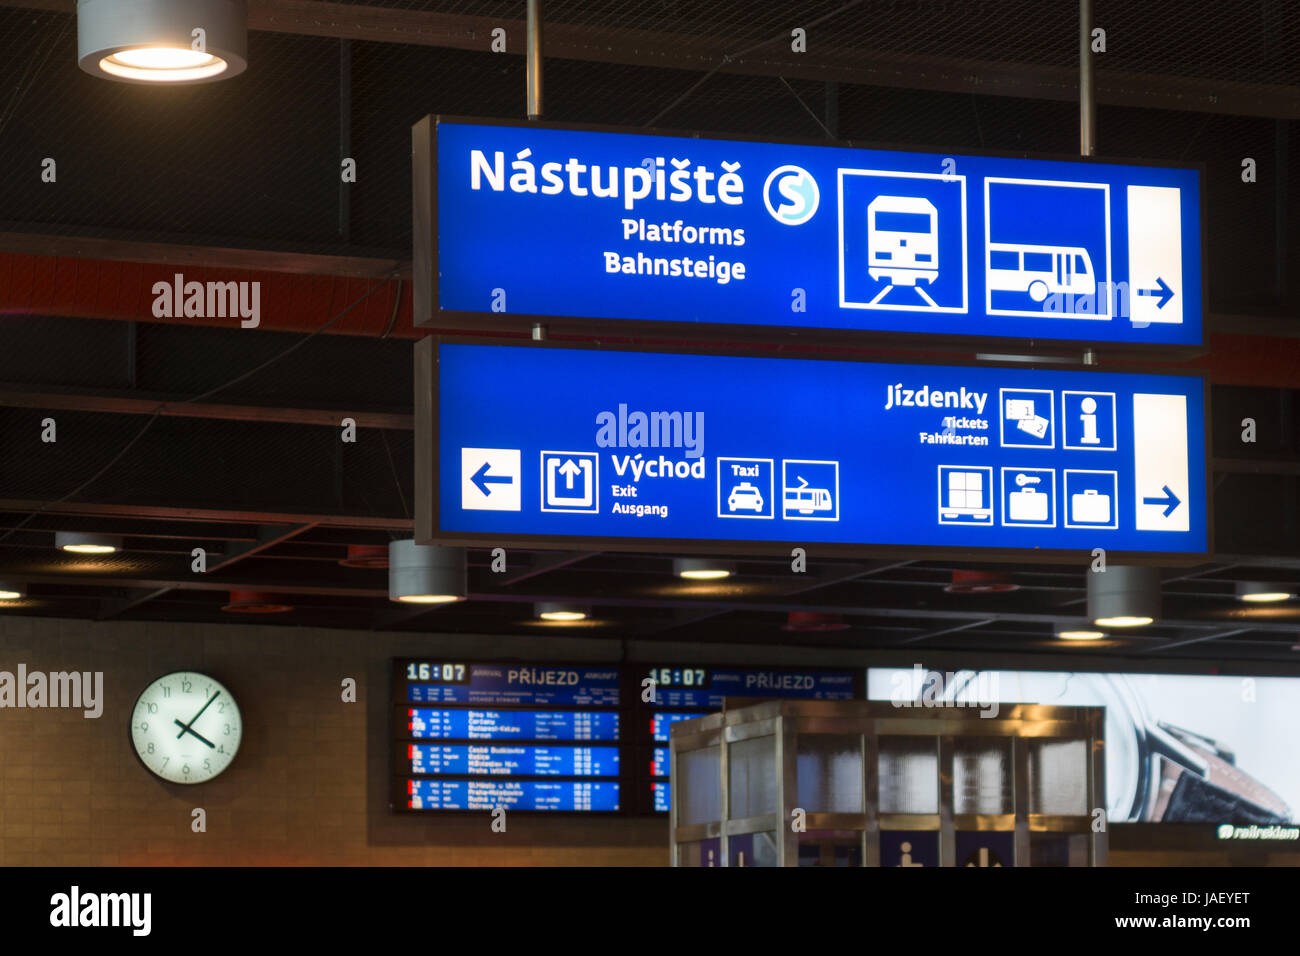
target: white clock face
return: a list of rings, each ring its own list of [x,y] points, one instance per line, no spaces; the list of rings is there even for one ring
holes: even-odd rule
[[[221,683],[203,673],[175,672],[154,680],[139,696],[131,718],[131,737],[137,753],[146,767],[162,779],[179,784],[196,784],[211,780],[225,770],[237,752],[242,734],[242,719],[235,699]]]

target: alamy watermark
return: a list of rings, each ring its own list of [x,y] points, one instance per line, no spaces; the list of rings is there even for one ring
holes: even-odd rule
[[[978,708],[982,718],[995,718],[999,711],[999,678],[997,672],[983,671],[974,672],[970,671],[949,672],[931,671],[916,663],[911,673],[903,672],[892,674],[890,700],[893,706],[901,708],[922,707],[926,708],[947,707]]]
[[[205,282],[185,281],[183,274],[177,273],[171,283],[161,281],[154,284],[152,290],[155,297],[152,312],[156,318],[216,318],[239,317],[241,328],[257,328],[260,324],[260,282],[254,281]]]
[[[97,927],[130,927],[135,937],[150,936],[152,893],[84,893],[74,884],[68,893],[56,893],[51,898],[50,926],[58,928]]]
[[[0,670],[0,708],[61,708],[82,709],[85,719],[99,719],[103,710],[103,672],[56,672],[28,671],[26,664],[19,664],[16,673]]]

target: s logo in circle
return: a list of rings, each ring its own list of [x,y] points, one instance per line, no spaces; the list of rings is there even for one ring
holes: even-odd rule
[[[798,166],[784,165],[774,170],[768,177],[764,185],[763,200],[770,215],[780,223],[788,225],[800,225],[810,220],[818,209],[820,197],[817,183],[808,171]]]

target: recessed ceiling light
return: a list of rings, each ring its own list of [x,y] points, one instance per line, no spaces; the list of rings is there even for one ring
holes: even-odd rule
[[[57,548],[69,552],[83,554],[106,554],[118,551],[122,546],[122,540],[120,536],[77,532],[55,532],[55,544]]]
[[[1060,631],[1056,634],[1059,639],[1073,641],[1087,641],[1103,639],[1105,637],[1105,633],[1101,631],[1077,629],[1079,630],[1070,630]]]
[[[26,589],[24,585],[14,582],[0,582],[0,601],[10,601],[22,599],[26,593]]]
[[[1098,618],[1093,622],[1099,626],[1122,628],[1146,626],[1154,622],[1154,617],[1139,615],[1118,615],[1120,616]]]
[[[682,558],[673,560],[673,572],[678,577],[690,580],[715,580],[724,579],[734,574],[736,569],[734,563],[709,559]]]
[[[233,77],[244,71],[247,64],[247,0],[80,0],[77,6],[78,61],[81,68],[92,75],[123,82],[161,84],[192,84]]]

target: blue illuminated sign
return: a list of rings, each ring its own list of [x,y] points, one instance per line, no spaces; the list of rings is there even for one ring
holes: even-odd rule
[[[435,502],[422,501],[416,515],[420,538],[428,542],[623,542],[650,549],[741,547],[789,554],[789,541],[851,553],[893,546],[933,548],[963,554],[985,549],[1081,554],[1100,547],[1117,552],[1201,555],[1208,551],[1204,385],[1198,377],[1021,368],[937,366],[445,344],[437,347],[436,422],[421,424],[422,432],[437,432]],[[669,687],[678,707],[705,706],[705,699],[693,689]],[[726,692],[749,696],[778,696],[761,687],[737,687]],[[474,478],[487,474],[502,480],[482,487]]]
[[[701,323],[1151,344],[1200,344],[1202,333],[1202,266],[1200,176],[1196,169],[750,142],[447,120],[435,123],[434,295],[418,324],[447,326],[440,312]]]

